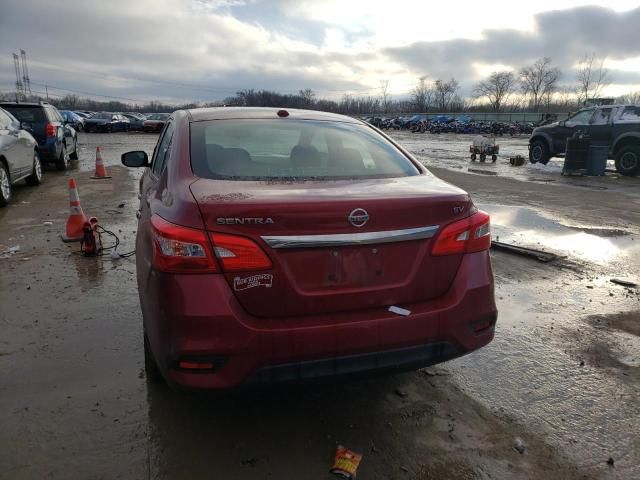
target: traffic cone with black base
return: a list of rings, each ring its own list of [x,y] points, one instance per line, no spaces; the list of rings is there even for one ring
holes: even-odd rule
[[[86,216],[83,211],[81,206],[78,192],[74,178],[70,178],[69,183],[70,214],[67,221],[66,225],[65,234],[61,236],[64,242],[70,242],[81,241],[84,236],[84,224],[88,221]]]
[[[91,179],[109,179],[113,177],[109,176],[108,175],[102,159],[101,154],[100,147],[96,147],[96,155],[95,172]]]

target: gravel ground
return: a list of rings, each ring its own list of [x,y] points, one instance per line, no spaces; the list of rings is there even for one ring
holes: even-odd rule
[[[177,393],[147,382],[143,368],[141,320],[135,277],[135,260],[86,259],[72,253],[75,248],[58,240],[68,213],[67,184],[69,173],[77,179],[84,210],[122,238],[121,252],[132,250],[135,235],[136,185],[139,173],[118,166],[120,154],[130,149],[153,150],[157,136],[140,134],[81,134],[81,159],[75,169],[64,174],[48,170],[40,188],[17,186],[13,204],[0,212],[0,425],[0,478],[190,479],[211,478],[327,478],[337,443],[364,453],[358,478],[393,479],[640,478],[640,328],[640,293],[637,287],[626,287],[610,282],[615,276],[639,281],[640,179],[625,179],[612,175],[597,179],[560,177],[557,169],[514,168],[498,163],[477,168],[496,169],[497,176],[467,173],[470,162],[464,155],[471,137],[400,133],[397,138],[424,161],[435,174],[468,190],[480,207],[489,211],[499,240],[545,249],[562,257],[548,265],[502,252],[493,252],[499,319],[494,342],[477,353],[422,371],[358,382],[240,392],[214,396]],[[89,180],[96,146],[100,146],[112,180]],[[505,153],[526,148],[526,139],[504,139]]]

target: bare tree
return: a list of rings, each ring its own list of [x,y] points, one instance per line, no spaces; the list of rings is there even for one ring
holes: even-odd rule
[[[386,80],[381,80],[380,83],[380,87],[382,104],[384,113],[387,113],[390,99],[390,95],[388,92],[389,81],[388,79]]]
[[[581,104],[586,104],[591,99],[600,97],[604,88],[610,84],[608,69],[604,68],[605,57],[598,60],[593,53],[592,54],[583,56],[578,65],[577,77],[578,85],[578,99]]]
[[[477,84],[474,90],[476,97],[481,98],[486,98],[494,111],[499,112],[510,95],[514,92],[516,84],[516,78],[513,72],[506,71],[500,72],[493,72],[488,79],[484,80]]]
[[[640,105],[640,91],[636,91],[634,92],[630,92],[618,98],[618,103],[625,104],[629,104]]]
[[[426,112],[431,101],[432,91],[429,87],[426,80],[428,77],[424,76],[419,78],[419,82],[413,90],[411,94],[413,104],[417,112]]]
[[[298,95],[301,97],[303,105],[307,107],[313,106],[316,100],[316,94],[310,89],[308,88],[303,90],[299,90],[299,91]]]
[[[434,87],[435,91],[435,95],[437,100],[437,105],[440,111],[445,112],[452,98],[455,94],[459,88],[459,84],[455,78],[451,78],[448,82],[439,79],[435,81]]]
[[[545,57],[536,61],[533,65],[522,68],[519,73],[522,91],[525,95],[530,97],[532,106],[535,112],[539,111],[541,105],[545,100],[549,104],[552,93],[557,89],[557,82],[561,76],[561,71],[557,68],[551,66],[552,61],[549,57]]]

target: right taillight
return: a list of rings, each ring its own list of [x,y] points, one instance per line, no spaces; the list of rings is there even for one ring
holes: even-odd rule
[[[455,222],[445,227],[436,238],[432,251],[432,255],[447,255],[476,252],[490,249],[491,244],[490,217],[486,212],[479,211],[469,217]]]
[[[49,137],[55,137],[57,134],[57,130],[54,124],[52,123],[47,123],[45,128],[46,136]]]
[[[222,266],[224,271],[231,272],[263,270],[271,268],[272,264],[270,260],[261,248],[253,241],[245,237],[218,233],[211,233],[210,237],[213,244],[215,253]]]

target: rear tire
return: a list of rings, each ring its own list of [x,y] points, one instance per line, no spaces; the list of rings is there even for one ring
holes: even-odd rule
[[[547,164],[550,158],[549,149],[547,143],[543,140],[538,140],[533,141],[530,145],[529,154],[529,159],[532,164],[538,163]]]
[[[38,153],[34,151],[33,166],[33,172],[30,176],[25,179],[27,184],[31,186],[36,186],[42,184],[42,165]]]
[[[77,140],[74,140],[74,149],[73,153],[69,155],[69,158],[72,160],[78,160],[78,154],[77,150],[78,146],[77,144]]]
[[[145,373],[148,380],[153,383],[163,383],[164,379],[153,356],[148,339],[145,332],[144,337],[144,359]]]
[[[476,158],[477,158],[475,153],[473,154],[471,154],[471,161],[474,162],[475,162]]]
[[[65,149],[63,148],[59,158],[55,163],[56,169],[59,171],[64,171],[67,169],[67,165],[65,153]]]
[[[480,162],[485,162],[486,158],[486,154],[481,154],[480,157]]]
[[[635,146],[632,145],[628,146],[622,147],[616,155],[615,160],[615,166],[617,171],[621,174],[627,176],[635,176],[640,174],[640,146]]]
[[[11,201],[12,191],[11,182],[7,166],[3,161],[0,161],[0,207],[5,207]]]
[[[497,160],[497,155],[492,155],[492,161],[494,164]]]

